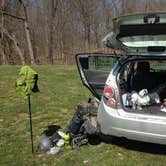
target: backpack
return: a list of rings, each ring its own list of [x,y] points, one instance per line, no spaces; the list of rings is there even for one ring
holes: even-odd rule
[[[33,92],[39,92],[38,86],[37,84],[38,76],[37,72],[33,70],[33,69],[28,66],[23,66],[20,70],[18,80],[17,78],[16,85],[16,91],[22,95],[24,96],[28,96],[29,95]]]

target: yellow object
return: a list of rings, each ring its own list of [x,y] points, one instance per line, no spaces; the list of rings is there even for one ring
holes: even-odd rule
[[[70,145],[70,136],[71,135],[67,134],[64,136],[65,146],[64,144],[64,149],[68,150],[72,149]]]
[[[69,134],[66,134],[64,137],[65,142],[66,141],[69,141],[70,137]]]

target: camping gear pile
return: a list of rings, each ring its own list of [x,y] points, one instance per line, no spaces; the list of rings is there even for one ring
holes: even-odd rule
[[[95,141],[99,141],[99,132],[97,128],[97,123],[96,123],[98,103],[95,99],[89,99],[89,100],[82,103],[78,104],[75,112],[70,122],[67,126],[64,132],[60,131],[60,127],[54,126],[48,126],[48,129],[44,131],[44,135],[39,142],[39,149],[49,154],[57,154],[61,151],[64,150],[68,150],[78,148],[82,145],[84,145],[88,143],[94,143],[93,139],[95,138]],[[49,131],[53,130],[52,131],[52,132]]]
[[[55,125],[49,126],[48,125],[48,129],[44,131],[44,136],[40,139],[39,144],[39,148],[43,151],[48,153],[49,154],[57,154],[63,149],[68,150],[77,148],[81,146],[90,142],[93,137],[97,138],[98,137],[97,124],[96,122],[98,103],[95,99],[89,99],[89,100],[79,104],[78,105],[70,123],[69,123],[64,131],[65,132],[59,131],[60,127]],[[28,99],[28,105],[30,128],[31,140],[32,150],[32,154],[34,154],[33,139],[32,123],[31,106],[31,102],[30,98],[31,94],[35,92],[39,92],[39,91],[37,83],[38,79],[38,75],[36,71],[34,71],[31,67],[27,66],[23,66],[20,70],[19,75],[16,82],[16,91],[20,94],[26,99]]]

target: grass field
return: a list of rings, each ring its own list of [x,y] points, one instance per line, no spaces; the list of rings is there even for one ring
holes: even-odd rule
[[[87,145],[75,150],[63,151],[58,156],[45,154],[38,152],[33,157],[31,154],[31,149],[29,127],[29,118],[27,108],[27,100],[24,99],[15,92],[15,81],[20,67],[8,66],[1,66],[0,69],[0,166],[12,165],[16,166],[51,165],[79,166],[83,165],[102,166],[112,165],[133,166],[137,165],[144,166],[156,166],[166,165],[166,158],[165,154],[166,150],[165,146],[156,145],[116,139],[109,143],[101,143],[97,145]],[[70,120],[77,104],[91,96],[86,88],[83,87],[81,83],[75,66],[35,66],[33,67],[39,74],[39,86],[40,92],[32,96],[32,107],[33,125],[35,149],[36,151],[38,142],[42,135],[41,133],[46,129],[48,125],[54,125],[52,124],[60,125],[63,130]],[[86,164],[83,162],[87,160]]]

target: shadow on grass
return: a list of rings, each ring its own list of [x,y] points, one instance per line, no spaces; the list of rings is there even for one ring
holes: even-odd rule
[[[138,151],[147,153],[156,154],[165,155],[166,153],[166,145],[162,145],[158,144],[148,143],[137,141],[129,140],[125,138],[120,138],[116,137],[108,136],[101,135],[101,138],[102,142],[108,143],[109,144],[113,144],[118,146],[123,147],[130,150]]]

